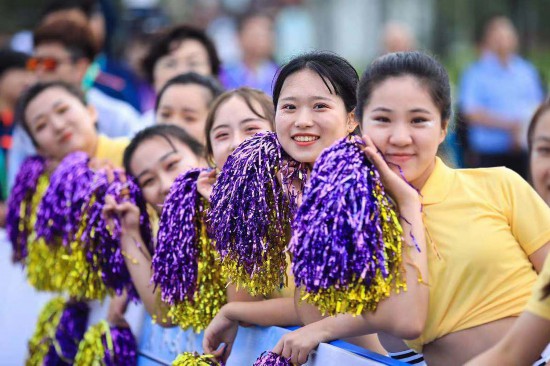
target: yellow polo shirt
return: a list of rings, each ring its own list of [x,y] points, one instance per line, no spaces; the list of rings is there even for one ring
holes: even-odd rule
[[[430,299],[427,323],[421,337],[406,343],[417,352],[422,352],[422,346],[448,334],[507,317],[520,315],[526,304],[537,276],[528,257],[550,240],[550,209],[532,188],[517,174],[507,168],[450,169],[437,157],[435,168],[421,192],[428,254]]]
[[[103,135],[99,135],[97,148],[94,157],[100,159],[105,159],[109,161],[116,167],[122,167],[124,150],[125,150],[129,143],[129,140],[125,138],[109,138]]]
[[[550,255],[548,255],[546,259],[545,264],[541,273],[540,273],[531,297],[527,305],[526,310],[534,314],[546,319],[550,321],[550,296],[548,296],[543,299],[543,290],[550,282]]]

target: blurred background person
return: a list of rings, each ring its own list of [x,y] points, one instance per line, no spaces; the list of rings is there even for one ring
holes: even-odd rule
[[[382,53],[405,52],[414,50],[416,47],[416,40],[410,29],[404,24],[396,22],[388,22],[384,27],[384,31],[382,37]]]
[[[537,71],[532,64],[517,54],[518,37],[514,26],[508,18],[501,16],[490,18],[484,28],[480,58],[469,67],[463,74],[460,86],[460,108],[468,124],[468,144],[475,158],[470,164],[483,167],[505,166],[514,170],[527,178],[527,145],[524,137],[528,122],[536,107],[542,102],[544,95],[542,84]]]
[[[181,24],[168,29],[158,34],[153,40],[149,49],[142,62],[143,71],[148,82],[153,86],[155,93],[159,93],[166,83],[174,77],[189,72],[194,72],[200,75],[211,76],[217,79],[220,73],[221,63],[214,44],[204,31],[192,26]],[[142,115],[142,127],[151,126],[155,121],[155,110],[151,109]]]
[[[275,43],[275,37],[273,21],[267,14],[261,13],[247,13],[240,18],[238,24],[238,37],[241,50],[241,60],[225,66],[221,78],[222,83],[226,88],[231,89],[246,86],[260,90],[269,95],[271,95],[272,82],[278,67],[274,60],[273,55]]]
[[[33,83],[34,79],[34,75],[26,69],[28,57],[26,54],[11,50],[0,50],[0,226],[3,227],[5,223],[5,202],[8,196],[7,181],[7,158],[12,146],[12,138],[14,123],[14,114],[17,101],[19,97],[27,87]]]
[[[92,86],[83,85],[83,80],[97,52],[91,32],[87,26],[66,20],[58,20],[38,27],[34,33],[34,54],[28,61],[27,65],[29,70],[34,72],[39,81],[64,81],[83,90],[89,103],[96,109],[98,116],[98,128],[99,132],[109,137],[116,137],[129,136],[136,127],[140,120],[136,111],[129,105],[106,94]],[[34,153],[34,148],[30,139],[21,127],[17,126],[14,131],[14,146],[9,157],[9,169],[8,184],[11,185],[20,166],[24,159]]]

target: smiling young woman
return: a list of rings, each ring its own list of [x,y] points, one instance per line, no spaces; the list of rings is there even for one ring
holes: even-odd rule
[[[377,311],[355,318],[345,316],[323,319],[288,336],[278,347],[285,350],[285,355],[306,354],[321,341],[379,331],[393,335],[392,342],[382,342],[389,351],[404,351],[405,345],[395,342],[395,338],[405,339],[410,347],[423,354],[429,365],[460,365],[496,344],[512,326],[528,301],[530,293],[550,248],[550,209],[521,177],[506,168],[468,169],[450,169],[435,154],[445,137],[452,106],[448,76],[442,65],[430,56],[420,52],[386,54],[374,61],[367,69],[358,86],[358,102],[356,113],[365,131],[366,153],[381,173],[387,189],[396,202],[401,215],[411,221],[417,240],[426,232],[426,248],[422,247],[417,264],[427,260],[429,275],[423,278],[428,284],[429,295],[421,290],[411,294],[410,281],[406,292],[391,296],[379,304]],[[415,200],[422,204],[421,222],[412,222],[416,211],[405,212],[408,203]],[[403,199],[407,185],[404,178],[421,194]],[[418,301],[401,301],[408,295],[416,297]],[[396,306],[393,312],[386,312],[390,304]],[[396,179],[406,183],[398,185]],[[405,323],[410,323],[406,333]]]

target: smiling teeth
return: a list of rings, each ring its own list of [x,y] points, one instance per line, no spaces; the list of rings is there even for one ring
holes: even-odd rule
[[[314,136],[296,136],[293,138],[295,141],[302,142],[310,142],[318,139],[320,137]]]

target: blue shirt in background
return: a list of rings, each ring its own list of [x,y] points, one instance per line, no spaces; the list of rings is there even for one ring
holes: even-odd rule
[[[506,120],[515,120],[523,124],[525,130],[534,111],[543,100],[544,93],[540,79],[536,69],[527,61],[516,55],[512,56],[506,66],[502,64],[495,54],[486,51],[481,58],[470,66],[463,74],[460,87],[460,103],[462,111],[467,114],[482,110]],[[511,151],[514,142],[513,137],[510,133],[502,129],[471,125],[469,129],[469,139],[470,147],[473,151],[484,154],[504,154]]]

